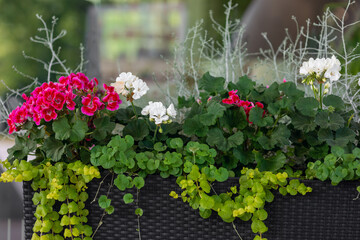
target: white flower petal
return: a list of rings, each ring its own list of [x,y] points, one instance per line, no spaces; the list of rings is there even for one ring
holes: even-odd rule
[[[175,109],[173,104],[169,104],[171,105],[167,108],[167,115],[173,118],[175,118],[177,114],[176,110]]]

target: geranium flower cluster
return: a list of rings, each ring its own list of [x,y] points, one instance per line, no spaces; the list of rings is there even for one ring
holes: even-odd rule
[[[229,97],[225,99],[222,100],[223,103],[228,104],[233,104],[239,107],[242,107],[244,110],[246,114],[247,120],[249,123],[249,114],[251,109],[256,106],[262,109],[264,108],[264,105],[262,103],[258,102],[255,103],[248,101],[241,100],[239,96],[236,94],[238,90],[229,91]],[[265,110],[264,113],[265,115]]]
[[[116,79],[116,82],[111,84],[115,89],[117,93],[122,95],[132,102],[134,100],[139,99],[144,95],[146,94],[149,89],[146,83],[142,80],[137,77],[130,72],[124,73],[126,72],[122,72]]]
[[[19,130],[19,127],[27,121],[32,119],[38,126],[43,118],[47,122],[54,120],[58,117],[59,112],[66,110],[74,111],[76,107],[76,102],[74,101],[76,97],[81,97],[81,112],[86,115],[91,116],[98,110],[106,108],[112,111],[117,110],[121,101],[118,94],[114,90],[114,88],[104,85],[106,90],[106,94],[102,101],[96,95],[96,87],[99,81],[95,78],[90,80],[82,73],[72,73],[68,76],[60,77],[58,82],[43,83],[40,87],[38,87],[31,93],[29,97],[24,94],[23,95],[25,102],[10,113],[9,117],[7,120],[9,127],[9,133]]]
[[[156,122],[154,123],[158,125],[164,123],[170,123],[171,121],[170,117],[175,118],[177,113],[176,112],[173,104],[172,104],[167,108],[160,102],[154,102],[150,101],[147,106],[142,109],[141,114],[144,115],[149,115],[150,120]]]
[[[340,75],[341,66],[340,61],[334,56],[330,57],[332,58],[319,58],[315,59],[311,58],[307,62],[303,62],[299,72],[303,75],[315,75],[315,76],[320,83],[325,82],[327,78],[331,81],[336,81],[340,78],[341,74]],[[312,84],[313,79],[311,80],[310,80],[308,84]]]

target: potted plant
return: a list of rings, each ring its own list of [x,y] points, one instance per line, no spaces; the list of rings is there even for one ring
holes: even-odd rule
[[[24,181],[26,238],[33,240],[59,240],[63,239],[84,240],[108,238],[125,239],[133,238],[156,239],[290,239],[349,238],[356,238],[360,233],[355,229],[359,203],[350,200],[356,193],[357,182],[339,183],[343,180],[357,180],[360,176],[360,161],[358,112],[341,97],[330,93],[340,77],[341,63],[333,56],[329,58],[308,58],[297,71],[301,75],[302,85],[287,80],[269,85],[258,84],[245,75],[231,81],[227,71],[224,77],[214,76],[208,72],[193,81],[198,93],[186,97],[180,95],[176,105],[151,101],[141,109],[136,103],[149,89],[146,83],[131,73],[121,73],[114,82],[100,89],[97,78],[91,80],[83,73],[69,73],[38,86],[29,95],[23,94],[24,103],[10,113],[8,118],[9,134],[16,132],[15,145],[9,149],[9,158],[1,163],[6,170],[0,177],[0,182]],[[304,180],[311,179],[330,180],[335,185],[341,183],[340,191],[323,182]],[[347,217],[351,220],[341,225],[335,219],[343,220]],[[305,92],[304,87],[311,90],[312,95]],[[330,215],[330,221],[323,220]]]

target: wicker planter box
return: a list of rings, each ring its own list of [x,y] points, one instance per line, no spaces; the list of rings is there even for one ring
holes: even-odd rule
[[[357,196],[356,187],[360,182],[346,182],[334,187],[327,182],[313,181],[306,181],[305,185],[313,187],[313,192],[303,196],[282,196],[277,194],[274,202],[265,206],[270,215],[265,222],[270,230],[263,235],[270,240],[319,240],[360,239],[360,200],[352,201]],[[140,190],[139,205],[144,211],[144,215],[140,218],[141,224],[141,235],[143,240],[194,240],[239,239],[234,230],[232,225],[224,222],[214,214],[208,219],[202,219],[199,214],[180,199],[174,199],[169,196],[170,191],[179,189],[174,178],[164,179],[158,176],[148,176],[144,188]],[[114,214],[105,216],[104,223],[96,234],[95,239],[103,240],[138,239],[137,224],[137,218],[134,213],[136,205],[125,205],[122,200],[123,193],[114,187],[110,197],[115,208]],[[35,208],[32,204],[32,191],[29,183],[24,182],[24,204],[25,232],[26,240],[31,239]],[[243,222],[236,219],[235,224],[243,240],[253,239],[254,235],[251,231],[250,222]],[[95,203],[87,207],[90,212],[89,223],[95,229],[103,212]],[[237,183],[237,179],[232,179],[224,183],[217,183],[215,189],[219,192],[227,191],[229,187]],[[99,180],[89,186],[89,199],[93,199],[98,186]],[[105,194],[105,188],[100,194]]]

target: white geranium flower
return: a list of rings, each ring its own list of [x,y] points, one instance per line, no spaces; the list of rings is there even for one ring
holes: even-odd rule
[[[300,67],[300,71],[299,71],[301,75],[309,75],[307,74],[311,73],[311,68],[310,70],[309,62],[303,62],[302,67]]]
[[[137,79],[132,83],[133,87],[133,91],[134,95],[133,94],[133,99],[139,99],[144,95],[145,95],[149,88],[146,83],[142,80],[141,79]]]
[[[142,109],[141,114],[144,115],[149,115],[151,106],[152,106],[153,102],[151,101],[150,101],[147,106]]]
[[[149,115],[150,120],[152,120],[156,122],[154,123],[158,125],[165,122],[168,122],[169,118],[170,117],[174,118],[176,116],[176,112],[174,107],[172,103],[166,110],[166,107],[160,102],[154,102],[150,101],[147,106],[142,109],[141,114],[144,115]]]
[[[339,79],[341,75],[336,65],[332,66],[331,68],[327,69],[324,75],[324,77],[330,79],[331,82],[334,81],[340,80]]]
[[[318,77],[324,74],[324,77],[330,80],[331,81],[336,81],[340,78],[341,74],[340,75],[341,66],[340,62],[334,55],[330,58],[319,58],[315,59],[311,58],[307,62],[303,62],[302,66],[300,68],[300,74],[305,75],[307,75],[315,73]]]
[[[173,104],[169,104],[171,105],[167,108],[167,115],[173,118],[175,118],[177,113],[175,109]]]
[[[111,83],[111,86],[114,86],[115,90],[118,93],[128,98],[129,94],[133,93],[132,99],[138,99],[145,94],[149,89],[146,83],[142,80],[137,77],[130,72],[124,73],[126,72],[122,72],[116,79],[116,83]]]

